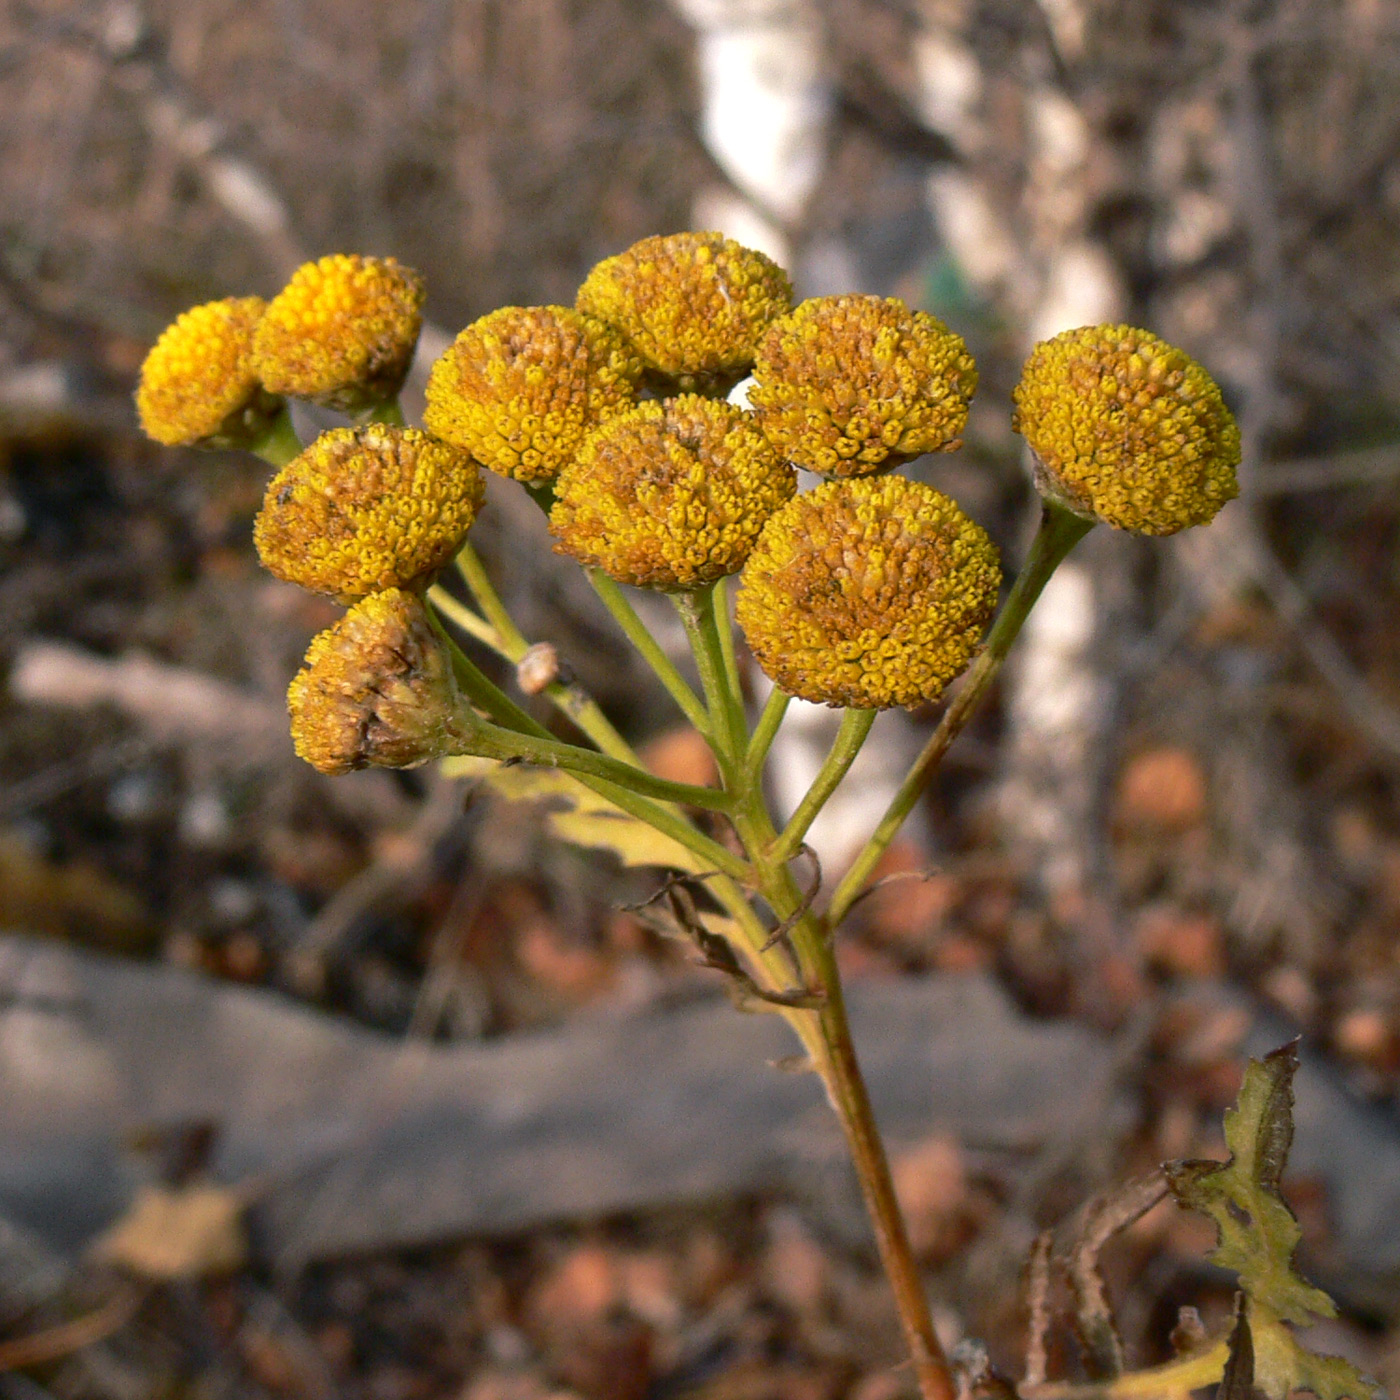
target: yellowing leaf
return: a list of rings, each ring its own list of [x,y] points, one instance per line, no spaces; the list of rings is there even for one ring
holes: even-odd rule
[[[1239,1273],[1241,1287],[1253,1303],[1298,1326],[1337,1315],[1330,1297],[1305,1282],[1293,1269],[1293,1255],[1301,1236],[1299,1225],[1279,1193],[1279,1183],[1292,1140],[1292,1081],[1298,1062],[1293,1044],[1248,1065],[1236,1105],[1224,1114],[1224,1133],[1231,1155],[1229,1162],[1188,1161],[1169,1164],[1166,1169],[1173,1192],[1181,1203],[1208,1215],[1217,1225],[1218,1245],[1210,1257],[1213,1263]]]
[[[663,867],[695,874],[710,869],[701,858],[676,841],[618,808],[562,770],[522,765],[503,765],[495,760],[463,755],[443,761],[442,770],[447,777],[483,781],[506,800],[548,803],[551,808],[546,819],[549,830],[560,839],[580,846],[610,850],[627,866]]]
[[[1354,1365],[1342,1358],[1314,1353],[1301,1344],[1290,1328],[1262,1307],[1249,1310],[1254,1349],[1254,1384],[1274,1400],[1283,1400],[1291,1389],[1311,1391],[1323,1400],[1370,1400],[1371,1396],[1381,1394],[1379,1387],[1366,1380]]]
[[[1299,1063],[1292,1044],[1248,1065],[1235,1106],[1224,1115],[1224,1132],[1231,1156],[1228,1162],[1188,1161],[1166,1164],[1167,1180],[1180,1203],[1209,1216],[1217,1225],[1218,1243],[1210,1258],[1217,1264],[1236,1272],[1245,1297],[1236,1333],[1252,1345],[1252,1384],[1274,1400],[1284,1400],[1291,1389],[1311,1390],[1324,1400],[1364,1400],[1378,1392],[1348,1361],[1312,1353],[1300,1343],[1287,1324],[1305,1325],[1337,1314],[1332,1299],[1297,1275],[1292,1259],[1302,1232],[1278,1190],[1292,1140],[1293,1079]]]
[[[127,1211],[94,1246],[94,1257],[152,1281],[187,1280],[231,1272],[242,1266],[248,1252],[242,1216],[245,1203],[237,1192],[225,1187],[198,1184],[182,1187],[146,1186],[137,1193]]]

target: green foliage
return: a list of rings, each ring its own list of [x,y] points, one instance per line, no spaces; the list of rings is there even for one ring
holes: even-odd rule
[[[1299,1063],[1292,1043],[1247,1067],[1237,1102],[1225,1115],[1224,1132],[1231,1155],[1227,1162],[1187,1161],[1167,1164],[1168,1181],[1179,1202],[1212,1218],[1219,1238],[1210,1260],[1237,1273],[1244,1298],[1231,1352],[1238,1364],[1242,1344],[1252,1348],[1252,1384],[1274,1400],[1283,1400],[1291,1389],[1307,1389],[1325,1400],[1366,1400],[1379,1391],[1344,1359],[1312,1353],[1300,1343],[1289,1325],[1304,1326],[1336,1316],[1336,1307],[1327,1294],[1307,1283],[1296,1271],[1293,1259],[1302,1232],[1278,1189],[1293,1137],[1293,1079]]]

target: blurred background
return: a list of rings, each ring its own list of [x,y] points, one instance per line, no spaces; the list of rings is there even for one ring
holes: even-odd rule
[[[696,1397],[890,1400],[909,1392],[883,1290],[840,1169],[791,1166],[808,1097],[760,1113],[764,1049],[741,1044],[759,1099],[722,1111],[702,1089],[673,1112],[713,1126],[669,1176],[626,1146],[634,1084],[602,1058],[583,1088],[590,1035],[710,1013],[715,981],[629,910],[657,881],[554,842],[541,815],[417,772],[324,780],[291,755],[282,696],[307,644],[339,611],[260,572],[249,536],[268,471],[253,458],[160,450],[139,437],[130,398],[143,355],[166,323],[196,301],[277,290],[299,261],[336,250],[395,256],[427,276],[429,320],[406,404],[456,330],[500,304],[568,303],[592,263],[651,233],[717,227],[789,266],[800,295],[876,291],[937,313],[969,340],[982,374],[963,450],[911,469],[956,498],[1018,563],[1036,518],[1008,398],[1032,342],[1072,325],[1123,319],[1184,346],[1218,377],[1243,429],[1242,495],[1211,527],[1165,542],[1095,530],[1055,578],[1003,682],[883,872],[904,874],[854,911],[840,953],[862,996],[972,996],[959,1072],[1016,1131],[940,1108],[939,1086],[898,1124],[896,1168],[948,1338],[977,1337],[1017,1376],[1025,1337],[1017,1283],[1030,1241],[1102,1187],[1166,1158],[1214,1153],[1244,1055],[1301,1034],[1309,1075],[1295,1193],[1309,1267],[1346,1305],[1320,1342],[1400,1385],[1400,580],[1400,11],[1394,0],[651,0],[0,0],[0,1135],[0,1396]],[[496,480],[476,540],[528,636],[549,642],[666,775],[704,782],[707,762],[549,540],[529,499]],[[1228,1281],[1199,1262],[1210,1231],[1159,1206],[1104,1259],[1131,1355],[1162,1360],[1179,1305],[1228,1317]],[[228,1218],[170,1265],[117,1268],[84,1252],[146,1185],[207,1180]],[[482,1081],[533,1103],[556,1153],[502,1206],[454,1162],[495,1142],[491,1107],[442,1131],[458,1084]],[[933,716],[886,715],[852,797],[820,833],[830,874]],[[831,733],[825,711],[801,711],[779,750],[774,800],[792,800]],[[647,1079],[701,1072],[681,1033],[659,1036]],[[375,1196],[367,1161],[423,1209]],[[71,1323],[50,1354],[4,1349]],[[916,1062],[874,1049],[892,1085]]]

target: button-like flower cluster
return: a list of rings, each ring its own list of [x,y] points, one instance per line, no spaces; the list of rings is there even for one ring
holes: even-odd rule
[[[342,412],[355,413],[395,397],[404,382],[421,329],[424,284],[420,275],[393,260],[334,254],[302,266],[268,306],[254,337],[254,366],[262,382],[270,391],[309,400]]]
[[[1033,449],[1039,490],[1070,510],[1126,530],[1157,537],[1210,521],[1238,492],[1239,430],[1214,381],[1194,359],[1148,332],[1121,324],[1068,331],[1036,346],[1013,393],[1016,406],[1013,424]]]
[[[785,692],[815,703],[875,710],[934,701],[973,658],[996,603],[1001,578],[997,552],[989,537],[948,498],[923,484],[894,475],[829,482],[793,500],[770,519],[743,572],[736,616],[763,671]]]
[[[506,307],[487,315],[460,333],[453,345],[434,365],[428,382],[425,426],[439,437],[467,451],[493,471],[531,484],[551,480],[575,457],[587,431],[634,406],[643,364],[617,331],[571,309],[553,306],[536,308]]]
[[[359,428],[330,429],[279,472],[269,484],[253,537],[263,564],[278,577],[348,604],[383,589],[408,587],[430,576],[453,557],[474,520],[484,495],[479,466],[468,455],[418,430],[372,424]]]
[[[483,501],[482,465],[527,484],[547,507],[557,550],[624,583],[674,592],[701,589],[743,570],[737,615],[759,664],[783,691],[820,703],[872,710],[935,701],[976,654],[1000,586],[997,553],[986,534],[942,494],[890,472],[918,455],[958,447],[978,373],[962,339],[935,318],[891,298],[838,295],[793,305],[788,276],[763,255],[712,232],[648,238],[592,269],[573,307],[504,307],[469,325],[430,371],[425,432],[376,422],[330,430],[294,457],[281,393],[388,420],[418,338],[423,281],[393,260],[336,255],[302,267],[269,305],[248,297],[198,307],[178,319],[148,356],[137,397],[144,426],[159,441],[221,445],[241,441],[285,464],[271,483],[254,531],[258,552],[273,574],[359,607],[316,642],[291,692],[298,752],[329,772],[368,763],[405,764],[442,750],[452,673],[417,595],[459,548]],[[1016,391],[1015,425],[1031,445],[1040,492],[1073,512],[1151,535],[1206,521],[1234,494],[1240,436],[1215,384],[1191,358],[1140,329],[1102,325],[1064,334],[1035,348]],[[837,478],[797,496],[797,466]],[[747,409],[720,397],[753,370]]]
[[[135,401],[143,430],[153,439],[167,445],[237,446],[246,444],[265,432],[266,418],[281,405],[264,392],[253,364],[253,336],[266,307],[258,296],[208,302],[187,311],[165,330],[143,364]]]
[[[912,310],[898,299],[853,295],[809,299],[770,327],[760,343],[749,400],[769,441],[798,466],[830,476],[857,476],[893,467],[923,454],[957,449],[979,375],[962,339],[930,314]]]
[[[742,409],[693,394],[663,402],[648,401],[596,430],[558,480],[550,524],[558,549],[624,583],[667,590],[695,589],[740,570],[769,516],[796,492],[796,473],[776,453]]]
[[[792,289],[786,273],[767,257],[716,233],[687,233],[647,238],[593,268],[576,296],[577,309],[617,327],[631,342],[650,370],[669,383],[664,387],[704,392],[725,391],[747,375],[753,364],[758,342],[768,325],[791,307]]]
[[[457,751],[454,723],[460,704],[448,659],[417,594],[391,588],[368,597],[311,642],[304,667],[293,680],[287,693],[292,737],[297,754],[321,772],[336,775],[371,766],[410,768]]]

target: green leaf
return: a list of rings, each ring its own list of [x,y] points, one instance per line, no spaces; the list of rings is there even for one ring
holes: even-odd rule
[[[547,827],[559,839],[584,847],[610,850],[627,866],[663,867],[698,874],[712,868],[683,845],[615,806],[561,770],[523,765],[504,765],[497,760],[462,755],[444,760],[440,769],[450,778],[481,781],[506,800],[546,803],[551,807],[546,819]]]
[[[1342,1358],[1316,1355],[1303,1346],[1287,1324],[1306,1325],[1336,1316],[1336,1307],[1327,1294],[1307,1283],[1296,1271],[1292,1260],[1302,1232],[1278,1190],[1292,1141],[1293,1078],[1299,1065],[1294,1043],[1248,1065],[1235,1106],[1224,1115],[1224,1133],[1231,1155],[1227,1162],[1187,1161],[1165,1164],[1168,1181],[1179,1202],[1210,1217],[1216,1223],[1218,1242],[1210,1260],[1237,1273],[1245,1298],[1233,1342],[1252,1342],[1252,1385],[1274,1400],[1284,1400],[1291,1389],[1309,1389],[1324,1400],[1364,1400],[1380,1391]],[[1231,1351],[1242,1371],[1237,1345]],[[1237,1372],[1236,1389],[1244,1382]]]
[[[1383,1393],[1378,1386],[1364,1378],[1357,1368],[1343,1358],[1315,1353],[1306,1348],[1286,1325],[1264,1307],[1251,1308],[1254,1355],[1254,1384],[1273,1400],[1284,1400],[1290,1390],[1309,1390],[1324,1400],[1368,1400]]]
[[[1218,1244],[1210,1260],[1239,1274],[1241,1287],[1253,1302],[1289,1322],[1304,1325],[1337,1315],[1332,1299],[1297,1276],[1292,1260],[1302,1232],[1278,1189],[1292,1139],[1292,1081],[1298,1065],[1296,1047],[1292,1044],[1248,1065],[1236,1105],[1225,1113],[1224,1132],[1231,1156],[1228,1162],[1186,1161],[1166,1165],[1170,1185],[1179,1202],[1210,1216],[1217,1226]]]

